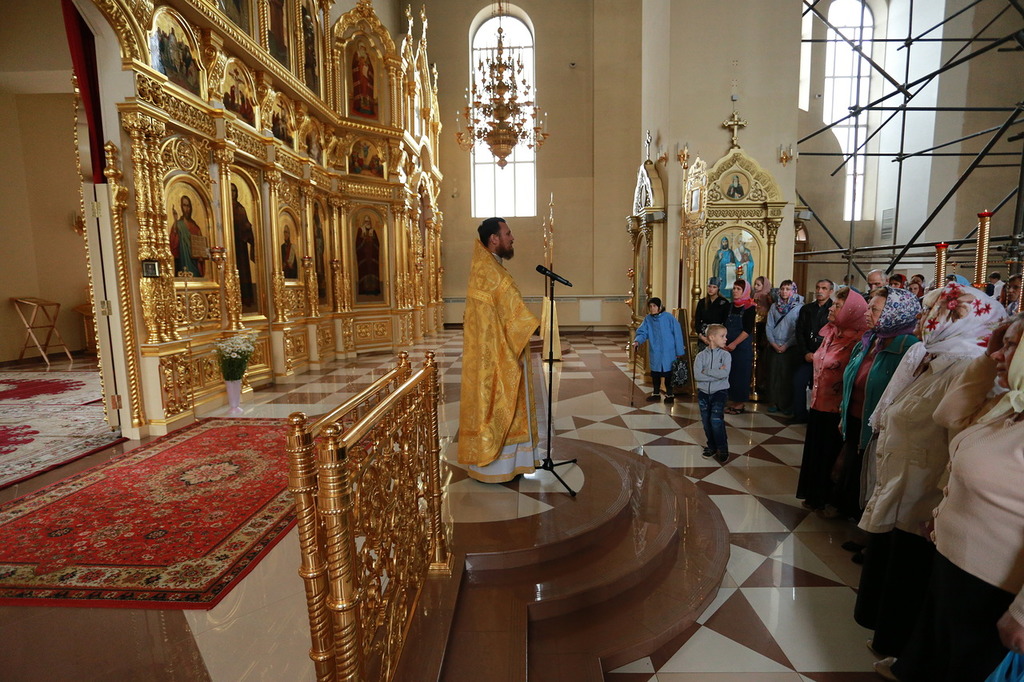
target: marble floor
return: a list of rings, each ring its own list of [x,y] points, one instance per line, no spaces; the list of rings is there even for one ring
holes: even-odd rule
[[[730,560],[718,596],[694,626],[651,655],[607,673],[607,682],[853,682],[876,679],[866,641],[871,634],[853,622],[852,613],[859,570],[840,545],[858,534],[849,523],[810,515],[794,497],[805,428],[756,411],[727,417],[731,457],[725,465],[701,457],[703,434],[695,401],[683,395],[672,405],[644,401],[651,387],[631,382],[623,333],[563,335],[563,360],[553,372],[554,435],[609,445],[649,457],[681,471],[719,507],[730,530]],[[297,574],[299,544],[294,530],[213,610],[182,611],[0,607],[0,678],[7,680],[315,680],[307,654],[309,639],[303,585]],[[285,417],[295,411],[320,414],[361,389],[394,365],[394,355],[380,354],[339,361],[243,396],[244,417]],[[452,520],[499,520],[544,513],[548,507],[523,491],[562,491],[546,471],[506,487],[480,484],[454,472],[447,502]],[[461,331],[446,331],[415,345],[409,352],[414,367],[422,362],[424,350],[435,350],[442,378],[442,454],[454,461],[461,371]],[[130,442],[0,492],[1,503],[100,462],[139,443]],[[586,472],[570,466],[559,471],[573,487],[586,494]],[[548,375],[537,376],[537,391],[544,391]],[[203,416],[220,416],[228,409],[222,406]],[[537,411],[545,411],[543,393]]]

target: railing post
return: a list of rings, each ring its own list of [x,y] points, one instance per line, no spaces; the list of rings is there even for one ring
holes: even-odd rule
[[[434,353],[427,351],[424,365],[428,371],[426,378],[427,409],[429,424],[429,440],[427,444],[428,478],[428,502],[431,519],[430,524],[432,557],[428,571],[450,575],[453,567],[453,558],[449,550],[446,529],[442,522],[441,511],[443,494],[440,475],[440,450],[438,416],[439,388],[439,376]]]
[[[401,351],[398,355],[397,369],[399,369],[399,380],[396,384],[400,385],[409,378],[411,371],[411,365],[409,359],[409,355],[407,351]]]
[[[318,445],[319,479],[319,511],[323,520],[330,592],[328,607],[333,614],[336,659],[338,680],[345,682],[361,682],[364,678],[364,657],[361,625],[358,608],[361,597],[357,590],[356,569],[355,528],[352,490],[345,449],[339,446],[341,428],[335,423],[324,429],[324,440]]]
[[[304,413],[296,412],[289,416],[290,427],[287,438],[287,449],[289,460],[289,489],[295,501],[301,557],[300,577],[304,580],[312,643],[309,655],[314,663],[318,682],[333,682],[337,679],[334,658],[334,639],[326,599],[328,591],[327,570],[323,549],[317,530],[318,526],[316,507],[316,465],[312,435],[307,428],[307,418]]]

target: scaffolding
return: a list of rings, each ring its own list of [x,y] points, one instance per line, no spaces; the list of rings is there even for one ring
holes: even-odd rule
[[[906,38],[865,38],[863,44],[903,43],[899,50],[907,50],[902,79],[895,77],[868,55],[860,42],[853,40],[832,24],[818,6],[821,0],[803,0],[803,15],[811,14],[857,54],[857,97],[848,114],[799,139],[798,151],[801,156],[829,156],[843,159],[831,174],[840,173],[849,163],[857,164],[867,158],[889,159],[897,164],[892,244],[856,246],[855,240],[856,219],[851,215],[846,244],[822,221],[798,191],[798,198],[810,211],[825,235],[838,248],[807,251],[797,254],[796,264],[845,264],[849,275],[856,271],[866,277],[862,265],[880,269],[889,274],[898,266],[934,263],[936,242],[920,242],[926,230],[976,169],[1012,166],[1019,169],[1017,187],[1011,187],[991,213],[995,214],[1015,199],[1015,211],[1010,235],[992,237],[989,244],[1009,266],[1011,275],[1020,273],[1024,252],[1024,151],[993,151],[1004,137],[1009,144],[1024,139],[1024,132],[1009,136],[1010,130],[1024,122],[1024,100],[999,107],[915,106],[911,101],[939,76],[991,51],[1016,52],[1024,51],[1024,0],[974,0],[918,34],[914,34],[914,0],[910,0]],[[928,214],[908,241],[898,244],[905,161],[921,157],[974,157]],[[919,150],[907,151],[907,114],[913,112],[997,112],[1006,114],[1003,124],[981,130]],[[850,120],[857,122],[871,113],[877,113],[882,122],[861,141],[858,126],[853,127],[852,152],[807,152],[799,150],[799,145]],[[928,37],[934,32],[962,14],[983,3],[1005,5],[983,26],[968,38]],[[911,51],[917,43],[960,43],[959,49],[938,68],[911,81]],[[975,260],[976,227],[962,238],[944,241],[949,244],[948,263],[966,263]],[[879,76],[891,86],[890,90],[864,106],[860,106],[860,82],[863,68]],[[866,152],[866,146],[888,126],[900,125],[898,149]],[[1009,34],[994,37],[983,34],[1009,11],[1021,18],[1020,28]],[[942,151],[951,146],[988,135],[987,139],[979,152]],[[820,43],[835,40],[804,38],[803,43]],[[1014,163],[999,163],[1013,156]],[[892,103],[901,96],[902,104]]]

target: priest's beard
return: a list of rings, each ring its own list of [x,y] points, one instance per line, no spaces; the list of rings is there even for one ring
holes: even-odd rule
[[[511,260],[514,255],[514,247],[508,247],[507,249],[499,246],[495,252],[498,256],[504,260]]]

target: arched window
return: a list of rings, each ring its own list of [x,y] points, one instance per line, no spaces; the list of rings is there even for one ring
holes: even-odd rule
[[[484,142],[476,141],[472,151],[472,212],[474,217],[506,216],[536,216],[536,174],[535,151],[521,142],[508,157],[505,168],[499,168],[497,159]],[[497,30],[502,27],[505,56],[521,59],[524,67],[519,79],[530,87],[532,100],[535,95],[535,71],[533,35],[526,23],[510,15],[493,17],[483,22],[473,35],[470,65],[471,69],[470,79],[477,79],[477,89],[481,87],[478,65],[484,60],[495,56],[497,45]]]
[[[874,24],[872,12],[862,0],[835,0],[830,6],[827,17],[834,30],[830,28],[827,33],[825,72],[823,99],[823,119],[828,124],[849,116],[851,107],[866,105],[869,101],[871,66],[851,45],[848,40],[862,49],[865,56],[870,57]],[[865,173],[866,157],[858,152],[845,164],[846,184],[844,207],[844,220],[860,220],[865,189]],[[848,117],[832,128],[844,154],[852,154],[868,135],[867,115]]]

